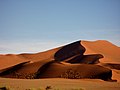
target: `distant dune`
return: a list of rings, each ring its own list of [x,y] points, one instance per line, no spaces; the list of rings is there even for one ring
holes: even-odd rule
[[[85,78],[94,79],[100,79],[110,81],[115,81],[111,79],[114,79],[120,81],[120,73],[118,73],[120,69],[120,47],[118,47],[107,41],[103,40],[99,40],[97,41],[79,41],[71,43],[67,45],[50,50],[43,52],[36,53],[32,54],[27,53],[19,54],[12,54],[0,55],[0,76],[3,77],[10,78],[29,79],[52,78],[60,78],[79,79]]]

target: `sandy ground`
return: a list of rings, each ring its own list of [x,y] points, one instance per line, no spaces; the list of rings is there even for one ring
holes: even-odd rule
[[[5,86],[9,87],[13,90],[24,90],[32,88],[30,89],[34,89],[38,90],[36,89],[46,90],[44,89],[48,86],[51,86],[52,89],[49,90],[120,90],[120,83],[118,82],[108,82],[96,79],[97,80],[93,79],[95,80],[89,79],[62,79],[56,78],[52,79],[54,78],[50,79],[40,79],[32,80],[16,79],[0,78],[0,86]]]

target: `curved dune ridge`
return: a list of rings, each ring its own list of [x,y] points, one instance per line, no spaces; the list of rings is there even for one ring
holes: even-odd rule
[[[26,54],[28,53],[13,55],[14,54],[0,55],[0,77],[12,78],[25,79],[31,79],[50,78],[60,78],[79,79],[85,78],[94,79],[100,79],[108,81],[112,81],[112,79],[116,79],[116,80],[120,81],[120,73],[117,73],[120,69],[120,48],[107,41],[103,40],[100,40],[96,41],[92,41],[94,42],[88,41],[80,41],[74,42],[70,44],[63,46],[50,50],[43,52],[32,54]]]

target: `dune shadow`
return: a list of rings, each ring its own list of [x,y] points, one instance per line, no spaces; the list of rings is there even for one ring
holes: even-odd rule
[[[15,71],[21,68],[22,68],[22,66],[30,62],[31,61],[26,61],[28,62],[23,62],[18,64],[5,69],[1,70],[0,75],[0,76],[4,76],[14,72]]]
[[[108,67],[112,69],[120,70],[120,64],[108,63],[104,63],[103,66]]]
[[[65,62],[67,62],[72,64],[76,63],[85,64],[96,64],[100,62],[99,59],[103,58],[103,55],[101,54],[91,54],[87,55],[83,55],[82,57],[80,56],[79,55]]]
[[[78,54],[82,56],[85,51],[85,48],[79,43],[82,41],[78,41],[64,46],[59,50],[55,53],[54,57],[56,61],[62,61],[75,55],[79,55]]]

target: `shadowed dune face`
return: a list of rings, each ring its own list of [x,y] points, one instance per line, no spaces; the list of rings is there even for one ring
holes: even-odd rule
[[[65,65],[60,63],[55,62],[47,64],[47,68],[46,66],[44,67],[43,68],[44,72],[42,72],[39,74],[38,74],[37,78],[62,78],[77,79],[85,78],[94,79],[92,78],[96,79],[109,80],[111,80],[112,72],[111,70],[97,65],[83,64],[73,64]]]
[[[80,56],[76,56],[76,57],[71,59],[68,61],[66,62],[71,63],[73,64],[74,63],[79,63],[83,64],[81,63],[86,64],[94,64],[99,63],[99,59],[104,57],[102,56],[104,55],[98,54],[92,54],[90,55],[85,55],[81,56],[80,54]]]
[[[21,68],[23,68],[21,67],[28,63],[30,62],[28,60],[27,62],[23,62],[14,66],[1,70],[0,71],[0,76],[8,75],[9,74]]]
[[[109,63],[105,63],[101,65],[104,65],[102,66],[108,67],[112,69],[115,69],[120,70],[120,64]]]
[[[85,48],[79,43],[82,41],[78,41],[73,43],[72,43],[62,47],[61,49],[56,52],[54,56],[55,60],[60,61],[62,61],[73,56],[78,54],[83,55],[84,51],[85,53]]]
[[[10,69],[2,73],[0,73],[0,76],[7,78],[12,78],[25,79],[35,79],[39,69],[43,67],[45,65],[47,65],[45,64],[50,62],[38,61],[40,62],[27,63],[23,64],[19,64],[15,66],[14,66]]]

